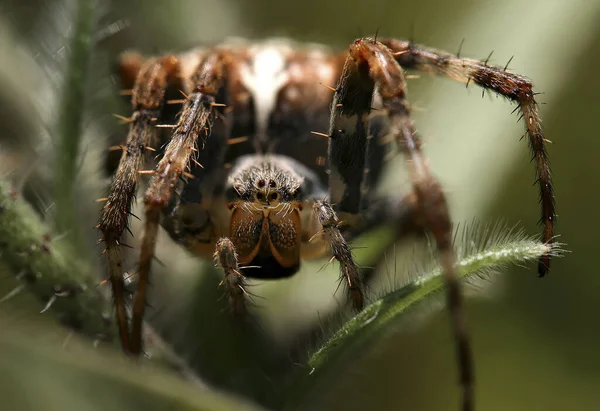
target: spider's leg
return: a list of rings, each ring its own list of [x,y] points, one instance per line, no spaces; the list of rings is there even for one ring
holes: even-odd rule
[[[233,243],[229,238],[223,237],[217,242],[214,257],[215,260],[222,269],[224,274],[223,280],[221,284],[224,286],[226,295],[228,300],[229,311],[238,319],[244,319],[247,310],[246,303],[246,297],[248,294],[246,290],[246,283],[245,278],[241,272],[238,263],[238,257]]]
[[[347,59],[331,106],[328,155],[329,161],[329,201],[335,205],[336,210],[342,213],[356,214],[360,211],[363,199],[365,166],[367,153],[369,145],[369,115],[373,98],[374,81],[365,75],[366,84],[361,83],[362,78],[359,73],[359,68],[351,59]],[[343,85],[344,89],[339,88]]]
[[[201,137],[201,150],[209,134],[217,103],[215,99],[222,87],[226,70],[224,57],[219,53],[209,53],[202,59],[193,76],[194,86],[193,92],[187,97],[172,136],[158,165],[153,178],[145,196],[145,222],[139,261],[138,284],[134,297],[132,313],[131,342],[131,350],[134,355],[140,355],[142,348],[142,327],[146,301],[146,294],[150,269],[155,253],[155,246],[162,209],[168,206],[180,179],[187,171],[190,166],[190,161],[197,150],[197,139]]]
[[[124,351],[129,352],[131,347],[128,333],[128,322],[124,295],[123,262],[120,246],[124,230],[128,228],[128,224],[132,203],[135,196],[140,172],[144,164],[144,154],[147,149],[151,149],[150,144],[156,140],[155,119],[159,116],[165,94],[170,78],[174,76],[177,70],[177,60],[172,56],[149,59],[141,65],[141,59],[127,55],[121,61],[120,70],[124,84],[133,83],[132,98],[133,115],[127,120],[130,124],[125,145],[121,147],[123,152],[117,170],[110,186],[106,202],[101,212],[98,227],[102,232],[109,263],[110,280],[119,332]]]
[[[413,44],[407,41],[390,39],[381,41],[391,49],[398,62],[403,68],[423,71],[450,78],[467,84],[472,83],[493,91],[516,103],[525,121],[526,132],[529,139],[529,144],[536,167],[536,181],[539,185],[542,210],[540,221],[543,225],[543,241],[548,244],[554,242],[554,225],[556,221],[555,206],[549,162],[545,144],[547,140],[543,136],[540,116],[539,116],[532,83],[522,76],[507,72],[505,68],[497,67],[474,59],[462,58],[432,49]],[[548,272],[551,257],[549,253],[541,257],[538,266],[538,272],[541,277]]]
[[[341,222],[331,205],[326,201],[315,201],[313,208],[313,212],[322,227],[321,233],[330,247],[334,258],[339,262],[343,280],[347,282],[347,289],[355,311],[360,311],[364,306],[364,285],[350,247],[348,243],[344,238],[340,231]]]
[[[463,390],[462,409],[468,411],[473,409],[473,367],[471,350],[462,311],[462,299],[459,282],[454,269],[455,256],[452,246],[452,226],[445,197],[439,183],[432,175],[421,151],[420,141],[415,131],[406,97],[406,86],[403,72],[388,47],[372,39],[358,39],[350,47],[345,70],[337,89],[344,104],[339,110],[348,117],[352,116],[357,119],[365,118],[370,112],[364,109],[364,105],[357,106],[352,103],[370,97],[376,87],[384,109],[388,113],[390,134],[396,140],[406,157],[416,206],[416,219],[418,224],[433,234],[438,247],[443,274],[446,284],[447,302],[452,321],[452,328],[457,345],[458,363]],[[353,132],[335,127],[330,131],[332,141]],[[355,121],[356,127],[362,127],[361,123]]]

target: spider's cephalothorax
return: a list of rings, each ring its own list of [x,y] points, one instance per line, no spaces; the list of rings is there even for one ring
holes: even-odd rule
[[[315,255],[322,255],[326,248],[322,241],[309,241],[321,228],[314,219],[311,206],[314,198],[323,198],[326,194],[317,175],[305,166],[291,158],[278,155],[246,155],[239,158],[230,169],[225,181],[225,189],[220,195],[213,193],[211,204],[204,209],[199,202],[187,202],[188,198],[183,197],[167,218],[173,224],[169,231],[171,236],[200,255],[211,256],[215,250],[215,245],[221,237],[230,237],[238,256],[238,264],[244,268],[244,276],[259,278],[279,278],[293,275],[300,267],[300,258]]]
[[[516,103],[523,116],[537,172],[542,206],[543,241],[553,242],[554,200],[544,138],[531,83],[521,76],[477,60],[462,58],[400,40],[356,39],[343,55],[317,45],[300,45],[282,40],[253,43],[234,41],[189,53],[144,59],[130,52],[122,57],[119,74],[125,89],[131,90],[133,110],[128,138],[98,225],[105,239],[117,319],[124,351],[138,356],[142,348],[141,332],[147,286],[159,224],[163,225],[174,239],[201,256],[214,257],[222,268],[232,314],[246,315],[244,277],[279,278],[295,274],[302,258],[331,257],[339,262],[342,277],[355,310],[363,309],[364,295],[361,276],[348,243],[352,236],[383,223],[397,227],[397,237],[413,230],[429,231],[436,241],[447,286],[448,302],[459,353],[464,410],[472,409],[472,367],[470,350],[461,313],[461,298],[455,274],[450,218],[443,190],[428,168],[410,114],[403,68],[425,71],[489,89]],[[144,230],[139,261],[138,284],[134,297],[130,323],[124,301],[123,266],[119,245],[129,216],[139,174],[154,175],[145,196]],[[396,150],[406,157],[413,190],[401,198],[394,194],[375,200],[372,191],[380,178],[383,160]],[[142,170],[146,151],[154,151],[157,146],[159,161],[155,170]],[[541,258],[538,270],[541,276],[548,270],[550,255]]]

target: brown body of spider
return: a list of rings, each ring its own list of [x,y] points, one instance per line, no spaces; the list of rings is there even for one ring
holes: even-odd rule
[[[542,204],[543,241],[553,242],[554,202],[544,138],[531,83],[523,77],[477,60],[463,58],[400,40],[363,38],[355,41],[346,53],[335,53],[322,46],[296,44],[284,39],[254,43],[235,41],[186,53],[145,59],[133,52],[122,55],[119,76],[125,89],[131,90],[133,112],[123,153],[99,221],[109,260],[110,276],[122,344],[125,352],[138,356],[142,350],[141,332],[147,287],[159,224],[163,225],[174,239],[201,256],[214,257],[222,268],[231,311],[236,315],[244,315],[246,309],[244,277],[273,278],[287,277],[297,272],[301,259],[328,256],[338,261],[353,307],[360,311],[365,303],[361,276],[348,243],[354,235],[382,224],[395,225],[398,237],[413,229],[430,232],[436,240],[447,285],[448,305],[457,344],[463,391],[463,410],[472,409],[472,359],[461,311],[461,297],[453,266],[452,225],[443,191],[427,165],[410,114],[403,68],[427,72],[488,89],[516,103],[523,116],[537,174]],[[122,256],[119,247],[127,224],[140,173],[153,175],[145,196],[144,230],[139,261],[138,284],[134,296],[130,323],[125,305]],[[372,190],[378,183],[385,157],[397,150],[405,156],[413,189],[406,196],[373,199]],[[156,170],[143,170],[145,152],[160,143]],[[549,267],[550,255],[541,258],[538,273],[543,276]],[[180,109],[175,117],[173,107]]]

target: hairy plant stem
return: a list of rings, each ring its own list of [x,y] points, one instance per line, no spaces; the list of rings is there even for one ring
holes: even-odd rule
[[[79,244],[78,233],[80,228],[77,224],[75,209],[75,183],[78,171],[80,142],[83,131],[82,123],[85,110],[85,90],[88,77],[88,64],[92,53],[93,45],[94,14],[96,6],[96,0],[78,0],[75,5],[74,18],[74,26],[68,48],[69,56],[65,70],[63,83],[60,92],[60,103],[56,128],[55,186],[54,198],[56,203],[56,225],[59,231],[68,234],[72,244]]]
[[[381,336],[385,331],[394,329],[394,323],[398,321],[412,309],[435,296],[443,289],[444,285],[441,268],[438,266],[419,278],[375,301],[354,317],[348,321],[314,353],[310,357],[305,368],[291,386],[295,393],[294,398],[301,401],[310,395],[311,390],[319,386],[319,381],[341,367],[346,362],[341,359],[351,356],[359,347]],[[547,253],[560,254],[559,244],[550,246],[535,240],[524,238],[521,234],[510,232],[500,234],[500,241],[496,242],[484,236],[487,247],[459,258],[455,266],[458,277],[464,280],[476,277],[509,264],[533,260]]]
[[[41,303],[40,310],[45,307],[48,315],[56,315],[60,322],[75,330],[93,338],[112,339],[114,330],[110,320],[112,319],[110,301],[103,294],[97,277],[87,261],[81,259],[65,242],[53,239],[50,230],[40,219],[29,204],[19,198],[19,194],[11,190],[8,184],[0,182],[0,252],[2,260],[25,286]]]
[[[108,292],[108,285],[104,289],[94,268],[79,256],[67,242],[51,238],[50,230],[40,219],[29,204],[19,198],[19,194],[12,190],[7,183],[0,181],[0,256],[3,263],[16,277],[20,284],[6,294],[0,296],[0,304],[9,300],[20,292],[30,292],[40,301],[40,315],[50,315],[56,317],[60,323],[78,333],[96,340],[118,344],[116,337],[117,331],[113,321],[111,298],[103,291]],[[152,328],[146,325],[144,329],[145,351],[156,363],[161,363],[176,371],[186,379],[204,385]]]

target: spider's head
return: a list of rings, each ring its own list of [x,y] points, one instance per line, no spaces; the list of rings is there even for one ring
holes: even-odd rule
[[[303,208],[303,186],[304,180],[283,157],[273,156],[251,156],[240,161],[232,171],[229,178],[228,207],[231,211],[230,226],[230,237],[234,244],[239,257],[239,265],[257,267],[244,269],[245,275],[252,277],[284,277],[294,274],[299,267],[301,238],[302,230],[300,213]]]

